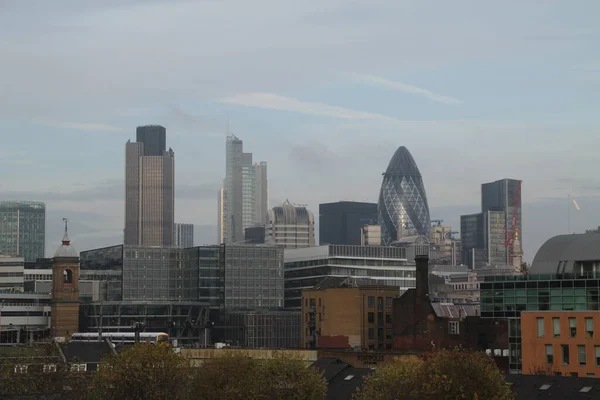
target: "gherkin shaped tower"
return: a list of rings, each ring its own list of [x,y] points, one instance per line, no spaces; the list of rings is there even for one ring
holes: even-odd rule
[[[398,148],[391,160],[384,175],[378,202],[378,221],[381,227],[381,236],[382,244],[388,245],[399,240],[403,237],[418,235],[428,235],[430,224],[430,216],[428,204],[422,177],[412,156],[405,146]]]

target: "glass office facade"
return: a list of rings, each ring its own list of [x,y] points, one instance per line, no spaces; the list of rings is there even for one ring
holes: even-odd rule
[[[484,219],[484,243],[487,255],[487,263],[491,265],[509,265],[509,247],[505,245],[506,236],[505,229],[505,211],[488,211],[483,213]]]
[[[377,213],[377,203],[354,202],[340,201],[342,202],[319,204],[319,243],[322,245],[361,245],[361,230],[364,225],[369,224],[376,223],[378,218]]]
[[[522,311],[567,310],[600,310],[600,274],[595,273],[587,274],[539,275],[486,276],[480,284],[481,310],[481,316],[485,318],[509,318],[510,371],[518,373],[522,370],[521,351],[521,328],[520,317]]]
[[[264,310],[262,311],[235,311],[225,313],[224,320],[224,340],[232,345],[250,348],[266,348],[275,349],[296,348],[300,348],[301,318],[301,313],[294,311],[270,310]]]
[[[25,262],[34,262],[39,258],[43,258],[45,250],[45,204],[41,202],[17,201],[2,201],[0,204],[0,252],[8,255],[17,256],[24,258]]]

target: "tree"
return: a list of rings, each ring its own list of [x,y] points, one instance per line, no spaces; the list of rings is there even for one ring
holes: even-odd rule
[[[95,377],[93,395],[99,399],[108,400],[118,400],[122,399],[135,400],[185,400],[188,395],[190,370],[188,362],[169,348],[151,344],[141,343],[135,345],[119,354],[109,356],[100,363],[98,372]]]
[[[327,387],[319,371],[309,368],[303,360],[289,359],[277,355],[272,359],[256,360],[243,355],[226,354],[225,356],[206,362],[196,370],[192,387],[192,399],[203,400],[215,400],[219,399],[236,400],[241,399],[266,400],[320,400],[325,399]]]
[[[514,395],[492,359],[484,353],[479,352],[452,350],[438,350],[427,360],[415,361],[397,360],[391,364],[378,368],[374,374],[367,379],[365,385],[355,396],[356,400],[412,399],[433,400],[453,400],[457,399],[474,400],[505,400],[514,399]]]

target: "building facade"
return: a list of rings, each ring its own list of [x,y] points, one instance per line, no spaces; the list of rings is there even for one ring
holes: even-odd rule
[[[244,311],[238,310],[226,311],[223,318],[224,332],[224,341],[235,346],[256,349],[279,349],[300,348],[301,317],[299,312],[280,310],[250,310]]]
[[[378,225],[364,225],[361,230],[361,246],[381,246],[381,227]]]
[[[286,248],[299,248],[315,246],[315,239],[314,218],[313,213],[304,206],[295,206],[287,200],[281,206],[273,207],[269,212],[268,222],[265,228],[265,243],[272,245],[277,245]]]
[[[378,202],[378,219],[382,234],[382,243],[387,246],[403,238],[418,235],[428,236],[430,224],[430,216],[428,204],[422,177],[412,156],[405,146],[398,148],[391,160],[384,175]]]
[[[24,258],[26,262],[35,262],[37,258],[43,258],[45,250],[45,232],[46,208],[45,203],[41,202],[21,201],[2,201],[0,204],[0,253],[5,255],[16,256]]]
[[[307,289],[302,291],[302,341],[303,347],[314,349],[339,349],[372,350],[392,349],[392,307],[393,301],[399,294],[398,288],[387,286],[363,286],[347,287],[340,286],[320,289]]]
[[[219,236],[226,238],[220,242],[228,244],[242,243],[244,239],[244,230],[249,227],[267,224],[268,194],[267,163],[263,161],[259,163],[253,163],[253,153],[243,153],[243,141],[231,134],[226,141],[226,175],[223,190],[219,196],[219,220],[222,225],[219,229]]]
[[[22,292],[24,289],[24,259],[19,257],[13,257],[0,254],[0,290],[7,291],[13,291]]]
[[[339,201],[339,202],[319,204],[319,241],[320,245],[361,245],[361,237],[360,232],[362,227],[366,224],[370,224],[377,223],[377,204],[373,203],[346,201]]]
[[[503,220],[501,224],[505,232],[504,240],[507,244],[506,249],[510,253],[511,247],[509,246],[512,242],[515,230],[517,230],[522,233],[522,220],[521,191],[522,181],[513,179],[504,179],[493,182],[482,184],[481,189],[482,203],[482,212],[492,211],[503,212]],[[521,253],[522,251],[522,242],[521,244]],[[506,264],[510,264],[510,260]]]
[[[551,375],[576,376],[583,377],[600,377],[600,313],[596,311],[529,311],[521,313],[522,347],[522,362],[524,374],[534,374],[545,373]]]
[[[302,291],[312,289],[327,278],[338,278],[351,280],[359,280],[364,284],[379,286],[395,286],[400,292],[414,286],[415,278],[415,270],[414,263],[409,263],[406,258],[406,249],[394,247],[329,245],[309,248],[297,249],[286,249],[284,253],[285,263],[285,309],[301,310]]]
[[[186,248],[194,246],[194,224],[179,223],[175,223],[175,246],[181,248]]]
[[[226,213],[227,207],[227,193],[224,187],[219,189],[218,194],[218,199],[217,222],[217,244],[224,244],[227,239],[227,217]]]
[[[125,220],[124,243],[128,245],[159,246],[169,246],[174,245],[174,184],[174,153],[172,149],[166,150],[166,129],[161,126],[139,126],[136,132],[136,142],[127,141],[126,147],[125,190]]]
[[[51,331],[52,337],[57,338],[68,339],[74,333],[79,332],[79,253],[72,247],[67,231],[66,222],[65,225],[65,232],[61,245],[57,250],[53,258],[52,275],[51,325]]]

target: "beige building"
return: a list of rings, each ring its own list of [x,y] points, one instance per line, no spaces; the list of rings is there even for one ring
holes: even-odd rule
[[[361,229],[361,246],[381,246],[381,225],[364,225]]]
[[[265,228],[265,244],[279,245],[285,248],[296,248],[311,247],[315,246],[315,225],[313,213],[304,206],[293,205],[287,199],[282,205],[271,209],[268,214],[268,222]]]
[[[302,296],[302,344],[307,348],[330,349],[381,350],[392,349],[393,337],[392,333],[393,299],[399,296],[398,288],[387,286],[379,286],[345,287],[341,286],[325,287],[326,281],[314,289],[304,290]]]

